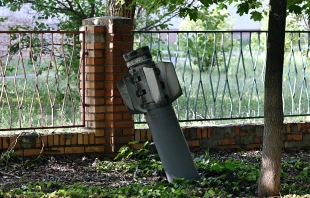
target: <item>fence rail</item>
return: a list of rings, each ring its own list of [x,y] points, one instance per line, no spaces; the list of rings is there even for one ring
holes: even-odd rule
[[[264,83],[266,57],[267,31],[133,31],[135,38],[135,48],[147,45],[150,47],[155,62],[162,61],[169,61],[173,63],[176,71],[184,94],[173,104],[180,122],[217,120],[238,119],[248,119],[263,118],[264,114]],[[286,117],[295,116],[306,116],[310,115],[310,100],[309,96],[310,68],[309,62],[310,36],[310,31],[286,31],[285,52],[283,83],[283,110]],[[135,116],[135,123],[145,123],[145,118],[142,116]]]
[[[83,50],[80,54],[80,49],[85,49],[84,44],[79,42],[79,36],[85,37],[84,31],[0,31],[0,126],[0,131],[34,129],[64,128],[85,126],[85,113],[84,96],[83,91],[80,92],[80,67],[85,67],[85,54]]]

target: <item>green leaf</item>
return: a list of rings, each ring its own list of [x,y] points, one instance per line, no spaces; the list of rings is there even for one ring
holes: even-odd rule
[[[3,22],[7,20],[9,18],[5,17],[0,17],[0,22]]]
[[[302,8],[300,5],[296,4],[293,4],[289,6],[288,7],[289,12],[297,14],[301,14],[303,9]]]
[[[133,145],[139,143],[139,141],[131,141],[133,142],[129,142],[128,144]]]
[[[261,12],[255,11],[253,11],[249,14],[251,14],[251,17],[249,17],[255,21],[261,21],[263,18],[263,16]]]
[[[204,6],[208,7],[213,4],[213,1],[211,0],[199,0]]]
[[[230,171],[234,171],[236,168],[235,164],[230,161],[231,160],[226,160],[225,163],[225,168]]]
[[[239,4],[237,7],[237,13],[241,14],[239,15],[242,16],[244,14],[248,14],[250,6],[249,6],[248,2],[246,2]]]

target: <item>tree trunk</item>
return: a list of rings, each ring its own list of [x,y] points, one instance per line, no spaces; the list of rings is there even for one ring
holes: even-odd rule
[[[135,25],[135,9],[136,7],[132,0],[106,0],[106,16],[117,16],[130,18],[132,22],[132,28],[134,31]]]
[[[269,26],[268,31],[267,60],[266,64],[265,83],[264,110],[264,134],[263,143],[262,160],[259,184],[258,187],[258,196],[262,197],[279,195],[280,185],[280,178],[281,162],[283,142],[282,143],[283,113],[282,90],[283,67],[284,57],[285,29],[286,11],[286,0],[270,0]]]

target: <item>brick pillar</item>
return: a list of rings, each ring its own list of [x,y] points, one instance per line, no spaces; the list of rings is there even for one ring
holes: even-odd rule
[[[101,145],[106,155],[111,156],[115,155],[119,148],[124,145],[133,140],[133,128],[134,130],[133,116],[128,113],[117,88],[116,83],[123,78],[126,73],[128,73],[128,69],[122,56],[133,50],[133,36],[131,32],[131,19],[122,17],[101,17],[99,18],[92,18],[83,20],[81,29],[86,31],[85,39],[86,45],[86,62],[85,71],[86,79],[85,83],[86,105],[85,116],[86,124],[85,131],[96,134],[94,136],[96,145]],[[101,149],[99,152],[103,152]]]

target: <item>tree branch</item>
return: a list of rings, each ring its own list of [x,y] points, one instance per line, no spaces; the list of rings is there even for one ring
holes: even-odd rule
[[[178,12],[180,8],[176,8],[176,9],[169,13],[164,14],[160,19],[156,20],[157,21],[153,23],[142,28],[139,29],[141,30],[149,30],[155,28],[156,28],[167,22],[173,18],[174,17],[178,15]],[[168,16],[170,15],[172,15],[163,21],[162,20]],[[172,14],[173,13],[175,14]]]
[[[77,3],[78,5],[78,7],[81,11],[80,16],[83,16],[81,17],[85,19],[86,17],[87,19],[87,17],[81,7],[79,3]],[[73,5],[72,6],[72,1],[68,0],[66,0],[66,1],[70,7],[70,9],[75,11]],[[77,13],[79,13],[78,11]]]
[[[53,10],[55,10],[68,11],[73,13],[79,17],[79,18],[83,19],[87,18],[82,14],[80,13],[75,10],[74,9],[73,7],[69,7],[59,0],[53,0],[56,1],[59,6],[59,4],[64,8],[58,7],[54,7],[43,5],[39,3],[36,2],[38,1],[31,0],[27,0],[27,3],[33,4],[39,7],[46,8]],[[67,2],[69,1],[67,0],[66,0]]]
[[[95,4],[94,3],[90,3],[91,7],[91,13],[90,11],[89,17],[94,17],[95,13]]]

